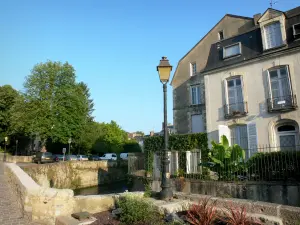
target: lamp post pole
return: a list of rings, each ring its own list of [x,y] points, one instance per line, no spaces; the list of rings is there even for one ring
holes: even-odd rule
[[[16,151],[15,155],[17,155],[18,147],[18,140],[16,140]]]
[[[6,152],[6,147],[8,139],[8,137],[5,137],[5,154]]]
[[[70,147],[72,139],[70,137],[68,141],[69,145],[69,150],[68,148],[69,152],[68,150],[69,153],[69,157],[70,155]]]
[[[173,197],[173,193],[171,188],[170,179],[170,175],[169,166],[170,162],[168,158],[168,139],[167,118],[167,84],[169,80],[170,74],[172,67],[169,63],[169,61],[166,56],[161,58],[159,66],[157,66],[157,69],[159,73],[161,83],[163,84],[164,114],[164,148],[162,156],[162,162],[163,166],[162,171],[162,178],[161,187],[162,189],[160,193],[160,199],[164,200],[168,200],[172,198]]]

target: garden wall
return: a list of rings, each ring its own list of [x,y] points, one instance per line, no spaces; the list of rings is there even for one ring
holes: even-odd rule
[[[13,156],[6,153],[0,153],[0,161],[8,162],[17,163],[21,163],[26,162],[24,163],[32,162],[32,156]]]
[[[300,207],[300,184],[296,183],[270,182],[232,182],[210,181],[206,181],[191,179],[185,179],[185,184],[183,185],[183,189],[180,189],[177,179],[171,179],[172,183],[173,191],[180,191],[189,194],[198,194],[209,195],[217,197],[230,198],[248,199],[250,200],[268,202],[280,204]],[[161,182],[157,180],[153,180],[151,185],[153,191],[161,191]]]
[[[127,173],[127,162],[125,161],[114,162],[102,161],[72,161],[68,162],[63,162],[47,164],[39,165],[26,166],[24,169],[38,184],[44,187],[64,188],[68,188],[72,189],[88,187],[95,186],[101,184],[110,183],[118,181],[125,180]]]

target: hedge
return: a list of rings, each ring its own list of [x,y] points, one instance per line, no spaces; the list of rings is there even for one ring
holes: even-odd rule
[[[202,159],[206,159],[208,154],[208,141],[206,133],[195,133],[197,134],[174,135],[169,136],[169,141],[168,146],[169,150],[179,151],[180,156],[180,168],[185,168],[185,156],[184,152],[193,150],[194,149],[200,149],[201,151]],[[164,136],[153,136],[145,139],[144,142],[145,157],[146,165],[146,170],[152,172],[153,168],[153,158],[154,153],[164,150]]]
[[[251,175],[251,180],[277,181],[281,181],[294,180],[300,181],[300,151],[288,151],[286,152],[282,151],[277,152],[265,153],[258,153],[253,156],[247,161],[246,166],[249,175]]]

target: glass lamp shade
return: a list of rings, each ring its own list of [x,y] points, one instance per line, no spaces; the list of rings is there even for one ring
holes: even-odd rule
[[[5,137],[5,142],[9,141],[8,140],[8,137]]]
[[[168,61],[167,57],[162,57],[161,61],[160,59],[160,64],[157,66],[157,70],[159,74],[160,81],[163,83],[167,83],[169,81],[170,75],[172,68],[172,67],[169,63],[169,59]]]

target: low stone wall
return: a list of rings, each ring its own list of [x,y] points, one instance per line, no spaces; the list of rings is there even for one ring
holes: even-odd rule
[[[13,163],[5,163],[5,176],[10,185],[11,189],[18,198],[19,202],[19,206],[24,215],[30,219],[41,224],[54,225],[56,217],[63,215],[69,215],[73,213],[87,211],[91,213],[95,213],[110,210],[115,204],[115,200],[122,194],[120,194],[85,196],[74,196],[73,190],[67,189],[59,189],[43,187],[38,184],[25,172],[17,165]],[[133,194],[142,195],[143,193],[141,192],[137,192]]]
[[[179,185],[176,184],[177,180],[173,179],[171,180],[173,191],[179,191],[190,194],[198,194],[209,195],[217,197],[233,198],[246,199],[258,201],[268,202],[280,204],[300,207],[300,183],[292,182],[232,182],[210,181],[206,181],[191,179],[185,179],[183,189],[178,188]],[[161,189],[160,184],[161,186],[161,181],[154,180],[152,183],[152,191],[160,191]]]
[[[23,168],[37,183],[44,187],[64,188],[68,188],[72,189],[95,186],[101,184],[110,183],[118,181],[125,180],[127,173],[127,162],[123,162],[120,165],[120,162],[98,161],[71,161],[69,162],[62,162],[49,164],[27,166]]]
[[[0,153],[0,161],[15,163],[25,163],[32,162],[32,156],[13,156],[6,153]]]

